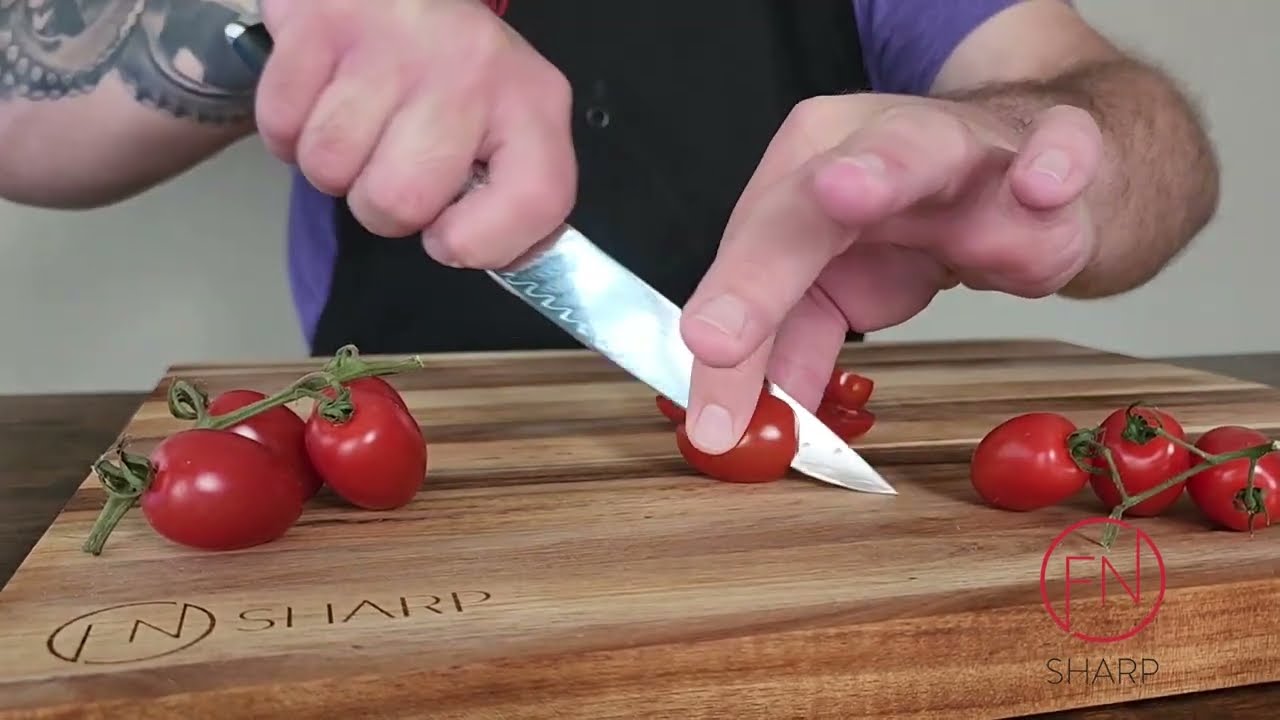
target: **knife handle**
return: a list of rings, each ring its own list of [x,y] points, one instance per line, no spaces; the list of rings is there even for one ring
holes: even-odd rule
[[[256,76],[260,76],[274,47],[273,39],[263,23],[248,24],[234,21],[225,26],[224,33],[233,51]],[[452,202],[455,202],[475,188],[485,185],[488,181],[488,172],[485,164],[477,162],[472,165],[471,173],[467,181]]]

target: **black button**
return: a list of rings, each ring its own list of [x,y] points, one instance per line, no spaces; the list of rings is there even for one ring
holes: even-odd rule
[[[590,127],[597,129],[603,129],[608,127],[611,118],[607,109],[601,106],[595,105],[588,107],[585,111],[585,120]]]

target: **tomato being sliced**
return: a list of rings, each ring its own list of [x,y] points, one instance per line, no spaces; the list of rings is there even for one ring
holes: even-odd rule
[[[695,469],[703,474],[718,480],[737,483],[761,483],[777,480],[785,476],[798,450],[798,432],[794,414],[789,405],[766,391],[762,393],[746,430],[735,447],[722,454],[714,455],[699,450],[689,440],[685,423],[678,424],[676,431],[677,447],[686,461]]]
[[[1109,449],[1127,494],[1132,497],[1190,469],[1192,465],[1192,455],[1188,449],[1163,437],[1156,437],[1140,443],[1126,437],[1126,427],[1129,423],[1129,408],[1120,408],[1109,414],[1100,426],[1099,442]],[[1100,453],[1088,459],[1096,471],[1090,474],[1090,486],[1109,511],[1121,503],[1121,499],[1105,459]],[[1149,517],[1161,514],[1177,501],[1184,489],[1186,483],[1180,483],[1127,510],[1126,514],[1139,517]],[[1185,442],[1185,432],[1175,418],[1167,413],[1150,407],[1136,407],[1131,411],[1145,420],[1149,425],[1159,427],[1172,436]]]
[[[259,442],[275,452],[295,470],[302,486],[304,501],[314,496],[323,483],[312,466],[305,447],[305,421],[286,406],[276,406],[231,426],[227,430]],[[237,389],[220,394],[209,403],[208,412],[214,416],[224,415],[265,399],[266,395],[255,390]]]
[[[352,413],[345,422],[334,422],[323,417],[317,404],[306,424],[306,446],[316,470],[334,492],[355,506],[373,510],[383,510],[401,507],[413,499],[425,479],[427,466],[427,448],[421,429],[410,414],[385,394],[370,389],[357,387],[350,390]]]
[[[1198,472],[1187,480],[1186,487],[1189,497],[1204,516],[1218,526],[1237,531],[1261,530],[1280,520],[1280,454],[1273,452],[1262,457],[1257,463],[1253,476],[1254,500],[1250,504],[1245,493],[1248,486],[1249,460],[1241,458]],[[1218,455],[1268,443],[1271,439],[1257,430],[1239,426],[1221,426],[1208,431],[1197,440],[1195,446],[1209,455]],[[1254,511],[1252,521],[1246,508],[1251,505]],[[1194,458],[1193,465],[1201,462],[1199,458]]]
[[[848,370],[837,367],[833,371],[824,391],[822,403],[833,403],[847,409],[859,409],[865,407],[874,390],[874,383],[871,379]]]
[[[670,421],[678,424],[684,422],[686,415],[686,411],[678,405],[663,395],[657,395],[655,398],[656,405],[660,412]]]
[[[850,443],[866,434],[873,427],[876,420],[875,414],[866,408],[849,408],[833,403],[822,401],[814,415],[845,442]]]
[[[190,429],[168,436],[148,456],[153,472],[152,480],[140,499],[142,512],[155,531],[172,542],[204,550],[237,550],[273,541],[285,534],[301,515],[303,504],[295,474],[281,456],[265,445],[238,433],[222,430]]]
[[[980,497],[993,507],[1014,511],[1029,511],[1058,504],[1083,489],[1090,476],[1071,456],[1068,440],[1077,428],[1067,417],[1055,413],[1033,412],[1010,418],[994,428],[980,441],[971,458],[970,467],[971,483]]]

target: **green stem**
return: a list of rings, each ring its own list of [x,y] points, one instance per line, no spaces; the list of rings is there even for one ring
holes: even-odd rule
[[[1280,451],[1280,441],[1269,442],[1207,457],[1199,464],[1123,501],[1112,510],[1110,517],[1118,520],[1125,511],[1175,486],[1208,469],[1241,459],[1250,460],[1250,469],[1248,485],[1252,489],[1253,481],[1253,470],[1260,458],[1272,452]],[[1108,536],[1113,540],[1116,533],[1108,532],[1116,527],[1112,524],[1103,535],[1103,546],[1109,548]]]
[[[209,415],[207,393],[189,382],[179,379],[171,383],[168,395],[169,410],[177,419],[194,420],[194,428],[219,430],[231,427],[263,412],[305,398],[317,400],[322,415],[335,421],[344,421],[352,412],[346,383],[365,377],[392,375],[422,368],[425,364],[419,355],[404,360],[366,361],[360,358],[355,346],[348,345],[340,349],[321,370],[306,374],[282,390],[254,403],[222,415]],[[154,473],[148,458],[123,451],[126,442],[123,438],[114,448],[119,462],[109,461],[105,456],[92,467],[109,496],[83,546],[86,552],[99,555],[110,534],[151,483]]]
[[[351,345],[343,349],[320,371],[309,373],[280,391],[259,401],[222,415],[208,416],[195,426],[211,429],[223,429],[233,426],[270,409],[309,397],[323,403],[343,403],[348,395],[344,384],[363,377],[392,375],[422,368],[424,364],[420,356],[415,356],[406,360],[371,362],[360,359]],[[324,388],[333,391],[332,398],[321,393]]]

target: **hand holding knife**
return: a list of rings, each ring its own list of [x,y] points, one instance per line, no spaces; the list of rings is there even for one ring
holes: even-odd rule
[[[498,285],[511,292],[587,347],[594,349],[679,406],[687,408],[693,357],[680,335],[680,308],[606,254],[575,229],[565,223],[504,269],[486,271]],[[845,489],[892,495],[897,493],[868,463],[806,409],[774,384],[768,383],[770,393],[787,403],[795,411],[800,447],[791,467],[807,476]],[[238,56],[258,74],[264,69],[274,43],[262,24],[229,23],[224,32]],[[459,197],[487,181],[485,166],[477,163]]]

